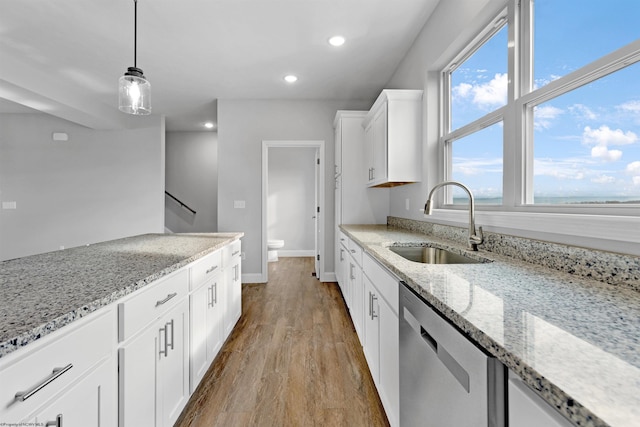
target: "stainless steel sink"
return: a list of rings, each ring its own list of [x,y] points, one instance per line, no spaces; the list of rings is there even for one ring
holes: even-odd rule
[[[393,252],[411,261],[416,262],[430,264],[470,264],[487,262],[490,260],[483,260],[471,258],[442,248],[422,246],[390,246],[389,249]]]

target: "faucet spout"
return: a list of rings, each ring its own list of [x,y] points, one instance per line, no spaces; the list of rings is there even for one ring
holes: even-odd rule
[[[450,185],[460,187],[468,194],[469,202],[469,218],[468,241],[468,250],[478,251],[477,246],[483,243],[484,239],[483,236],[482,227],[479,227],[476,233],[475,220],[475,205],[474,198],[469,188],[463,184],[456,181],[445,181],[434,186],[429,193],[428,198],[425,204],[424,211],[424,215],[431,215],[432,211],[432,200],[435,193],[438,189]]]

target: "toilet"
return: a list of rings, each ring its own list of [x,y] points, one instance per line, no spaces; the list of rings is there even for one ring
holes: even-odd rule
[[[283,248],[284,244],[284,240],[268,240],[268,262],[273,262],[278,261],[278,253],[277,249]]]

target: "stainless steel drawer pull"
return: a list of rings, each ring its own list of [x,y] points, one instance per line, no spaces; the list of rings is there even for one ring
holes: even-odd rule
[[[241,252],[239,250],[234,252],[233,251],[232,256],[235,256],[239,254]]]
[[[212,308],[213,306],[214,308],[214,293],[213,286],[212,286],[207,289],[208,295],[208,307]]]
[[[218,266],[214,266],[216,265],[212,266],[211,268],[207,269],[205,274],[208,274],[212,272],[217,269]]]
[[[217,301],[217,283],[218,282],[214,283],[212,289],[213,287],[213,300],[214,304],[218,304]]]
[[[56,420],[52,421],[48,421],[45,425],[45,427],[52,426],[59,427],[63,427],[63,416],[62,414],[58,414],[56,417]]]
[[[62,368],[54,368],[51,375],[45,379],[39,384],[30,390],[26,391],[17,392],[15,395],[15,400],[24,401],[30,398],[36,393],[56,379],[69,370],[74,366],[71,363]]]
[[[159,354],[160,358],[163,354],[166,358],[168,355],[168,347],[167,349],[168,341],[168,333],[167,324],[165,324],[165,327],[159,329],[160,334],[161,334],[159,338],[160,341],[159,346],[160,347]],[[162,334],[164,334],[164,346],[162,346]],[[164,349],[161,348],[164,347]]]
[[[156,303],[156,307],[157,307],[164,304],[176,296],[177,296],[177,293],[174,293],[167,295],[167,297],[162,300],[157,301]]]
[[[168,342],[167,344],[170,348],[172,351],[174,348],[174,319],[173,319],[165,325],[168,326],[166,327],[171,326],[171,340],[170,345]]]
[[[351,251],[351,253],[355,254],[356,252],[356,250],[354,249],[349,250]]]
[[[377,295],[373,295],[372,293],[372,307],[371,312],[372,310],[371,318],[374,319],[378,317],[378,315],[375,311],[375,307],[374,302],[378,300],[378,299]]]

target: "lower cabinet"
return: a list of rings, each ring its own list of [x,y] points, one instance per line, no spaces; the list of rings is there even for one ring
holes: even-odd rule
[[[226,306],[224,318],[224,339],[229,336],[234,327],[241,316],[242,309],[241,296],[242,292],[241,271],[240,240],[224,249],[228,253],[225,257],[227,262],[224,266],[226,276],[224,294],[224,299]]]
[[[189,305],[185,297],[177,305],[160,317],[150,326],[119,348],[119,384],[120,426],[173,426],[189,398],[189,380],[188,325]]]
[[[51,426],[70,426],[94,427],[117,426],[117,410],[115,394],[116,390],[114,375],[116,371],[114,358],[108,358],[86,375],[81,381],[65,392],[53,402],[37,412],[32,425]]]
[[[221,348],[224,341],[224,327],[223,320],[224,314],[223,295],[224,289],[223,274],[218,274],[203,284],[190,295],[191,347],[190,380],[190,390],[192,394]]]
[[[509,370],[508,391],[508,427],[537,427],[541,426],[550,427],[571,427],[572,423],[562,416],[557,410],[547,403],[532,390],[516,375]]]

